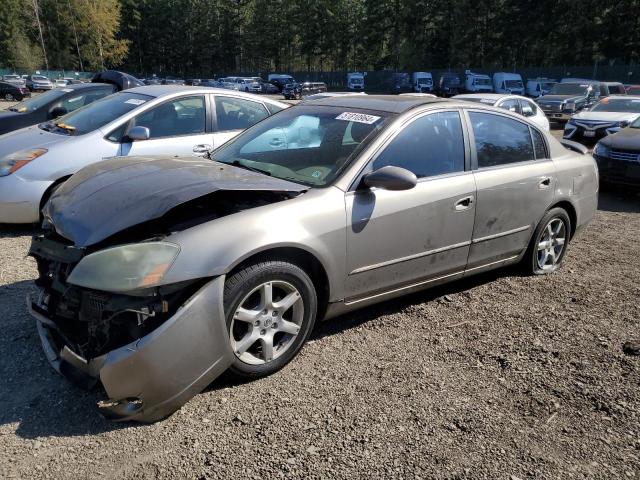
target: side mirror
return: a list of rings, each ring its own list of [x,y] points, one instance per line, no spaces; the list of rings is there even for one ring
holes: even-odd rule
[[[134,126],[126,133],[126,138],[131,141],[139,141],[148,140],[150,137],[150,133],[149,128],[142,126]]]
[[[394,166],[386,166],[366,174],[363,178],[363,184],[370,188],[376,187],[387,190],[398,191],[411,189],[417,185],[417,178],[415,174],[406,169]]]
[[[49,113],[49,118],[54,119],[67,114],[68,112],[66,108],[62,107],[54,107]]]

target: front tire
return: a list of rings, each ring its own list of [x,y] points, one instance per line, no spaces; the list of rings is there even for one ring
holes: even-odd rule
[[[231,374],[242,379],[254,379],[269,375],[279,370],[295,357],[308,338],[314,326],[317,310],[317,295],[311,279],[300,267],[284,261],[273,260],[254,263],[243,268],[228,278],[225,284],[224,301],[228,338],[235,355],[234,360],[229,370]]]
[[[14,95],[10,93],[6,93],[8,94],[5,94],[4,99],[7,101],[14,101],[15,99]]]
[[[524,259],[524,265],[527,273],[534,275],[546,275],[554,272],[561,266],[570,240],[571,226],[571,221],[566,211],[561,208],[553,208],[547,212],[536,228],[526,255]]]

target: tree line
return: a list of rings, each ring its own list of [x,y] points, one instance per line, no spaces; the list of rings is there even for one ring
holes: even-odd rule
[[[153,74],[210,77],[217,73],[291,71],[419,70],[426,68],[480,67],[490,69],[516,69],[529,66],[616,64],[637,64],[640,60],[640,0],[617,0],[613,2],[561,0],[32,0],[3,0],[0,10],[0,67],[27,70],[39,68],[93,71],[108,68],[119,68],[144,76]]]

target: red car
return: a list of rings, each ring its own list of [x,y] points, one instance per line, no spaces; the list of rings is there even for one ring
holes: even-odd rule
[[[630,85],[625,87],[626,93],[629,95],[640,95],[640,85]]]

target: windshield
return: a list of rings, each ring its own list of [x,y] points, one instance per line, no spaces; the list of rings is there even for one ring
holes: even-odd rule
[[[523,86],[523,84],[521,80],[506,80],[505,83],[507,88],[522,88]]]
[[[418,84],[423,85],[430,85],[432,82],[432,78],[422,77],[418,79]]]
[[[640,113],[640,99],[615,99],[607,97],[603,99],[592,108],[591,111],[610,112],[617,112]]]
[[[19,103],[9,108],[9,110],[22,113],[32,112],[61,97],[72,90],[68,89],[61,89],[59,90],[51,90],[47,92]]]
[[[558,83],[553,86],[548,94],[555,95],[583,95],[587,93],[588,85],[584,84]]]
[[[353,77],[349,79],[352,84],[361,84],[363,83],[363,79],[358,77]]]
[[[632,128],[640,129],[640,117],[634,121],[630,126]]]
[[[488,78],[475,78],[473,82],[474,85],[486,85],[490,86],[491,84],[491,80]]]
[[[37,81],[49,81],[49,79],[43,76],[31,76],[32,80]]]
[[[272,176],[315,187],[323,187],[332,183],[350,161],[376,134],[390,117],[389,113],[341,107],[309,106],[298,106],[283,111],[259,123],[214,152],[212,156],[213,160],[263,172]]]
[[[69,135],[81,135],[98,129],[154,98],[150,96],[136,93],[124,92],[113,94],[91,103],[53,121],[44,123],[39,126],[41,129],[58,133],[65,133]]]

